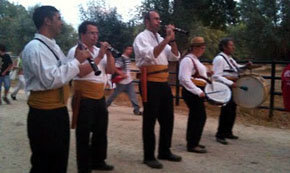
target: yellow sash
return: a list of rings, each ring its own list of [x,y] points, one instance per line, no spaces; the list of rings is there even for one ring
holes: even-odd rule
[[[147,81],[156,82],[167,82],[168,80],[169,72],[167,71],[151,74],[150,73],[163,70],[167,69],[169,67],[166,65],[149,65],[151,66],[146,66],[147,70]]]
[[[191,80],[196,86],[201,87],[205,87],[207,83],[207,82],[204,81],[199,79],[192,78]]]
[[[41,109],[54,109],[64,107],[67,105],[67,101],[70,93],[70,88],[68,84],[67,84],[62,87],[57,89],[56,89],[41,91],[31,91],[28,101],[28,105],[34,108]]]
[[[96,83],[88,81],[82,80],[74,80],[74,91],[79,91],[81,95],[82,98],[101,99],[104,95],[104,83]]]

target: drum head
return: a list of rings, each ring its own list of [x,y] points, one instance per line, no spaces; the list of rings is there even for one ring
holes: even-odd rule
[[[212,102],[216,104],[225,104],[230,101],[231,97],[231,91],[229,87],[224,84],[223,84],[219,82],[212,82],[212,84],[207,84],[205,87],[204,91],[208,99]]]
[[[254,76],[245,76],[239,79],[238,79],[236,83],[238,87],[233,89],[233,97],[236,104],[242,107],[247,108],[254,108],[258,106],[263,103],[266,97],[267,92],[265,90],[265,85],[262,80],[258,77]],[[241,87],[245,88],[247,89],[241,89]]]

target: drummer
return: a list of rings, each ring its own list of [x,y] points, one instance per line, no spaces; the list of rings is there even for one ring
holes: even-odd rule
[[[232,88],[237,87],[236,82],[239,77],[239,73],[240,73],[242,68],[246,67],[251,66],[252,63],[250,62],[245,65],[240,65],[234,60],[232,56],[235,50],[234,41],[230,38],[223,38],[219,44],[219,49],[221,52],[214,58],[213,63],[213,73],[214,71],[213,80],[221,82]],[[221,107],[221,112],[220,112],[218,129],[216,135],[216,141],[227,146],[228,143],[225,138],[232,139],[238,139],[238,136],[235,136],[232,131],[236,116],[236,105],[232,98],[226,105]]]
[[[189,113],[188,120],[186,136],[187,144],[187,152],[203,153],[207,152],[204,145],[199,144],[203,130],[206,120],[206,113],[204,103],[205,94],[203,91],[204,86],[206,85],[206,81],[201,78],[207,78],[207,70],[205,66],[199,61],[199,57],[205,52],[205,42],[203,37],[194,37],[191,41],[190,47],[184,57],[180,63],[180,69],[178,77],[182,86],[183,86],[182,93],[185,102],[189,109]]]

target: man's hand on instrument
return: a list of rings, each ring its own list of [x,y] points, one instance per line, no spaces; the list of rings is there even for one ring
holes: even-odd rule
[[[173,29],[175,28],[175,26],[170,24],[166,26],[166,39],[168,39],[168,41],[172,41],[175,40],[175,33]]]
[[[108,42],[100,42],[100,46],[101,45],[99,54],[103,56],[99,56],[102,58],[103,58],[105,54],[106,54],[108,50],[109,44]]]
[[[77,60],[81,63],[85,61],[86,59],[91,57],[91,55],[89,51],[87,50],[81,50],[78,46],[75,51],[75,56]]]
[[[113,55],[111,51],[109,50],[108,51],[107,49],[106,54],[108,58],[110,57],[113,57]]]
[[[201,98],[205,98],[205,93],[203,92],[198,96]]]
[[[251,68],[253,64],[250,60],[247,64],[246,62],[246,68]]]

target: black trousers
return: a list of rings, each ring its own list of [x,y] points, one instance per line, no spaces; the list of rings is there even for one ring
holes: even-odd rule
[[[30,107],[29,109],[27,125],[28,127],[28,136],[32,153],[31,158],[31,162],[32,166],[30,172],[31,173],[66,173],[67,169],[68,158],[69,148],[69,137],[70,133],[69,128],[69,117],[68,112],[66,107],[50,110],[45,110],[37,109]]]
[[[225,138],[228,134],[229,135],[233,134],[232,131],[236,117],[236,105],[234,102],[233,98],[231,98],[231,100],[224,106],[222,106],[221,111],[219,118],[219,122],[218,129],[216,136],[217,137],[221,138]]]
[[[194,94],[193,94],[184,88],[182,90],[182,95],[185,102],[189,109],[189,113],[188,118],[186,135],[187,145],[188,148],[196,147],[199,143],[202,135],[203,130],[206,120],[206,113],[204,104],[204,100],[202,99],[198,96]]]
[[[77,152],[77,164],[79,172],[88,172],[91,166],[95,164],[103,163],[107,156],[107,140],[108,118],[108,112],[106,106],[105,98],[99,99],[99,100],[84,98],[86,99],[81,99],[80,104],[80,108],[79,113],[76,130],[76,136],[77,144],[76,142]]]
[[[158,148],[159,155],[165,155],[170,154],[171,141],[173,130],[174,119],[173,110],[173,97],[171,92],[171,88],[169,86],[167,82],[163,83],[155,82],[147,82],[147,102],[143,103],[144,107],[143,118],[143,123],[142,132],[143,138],[144,156],[144,160],[154,160],[155,158],[154,154],[155,150],[155,135],[154,130],[156,121],[157,119],[160,125],[159,146],[159,150]]]

